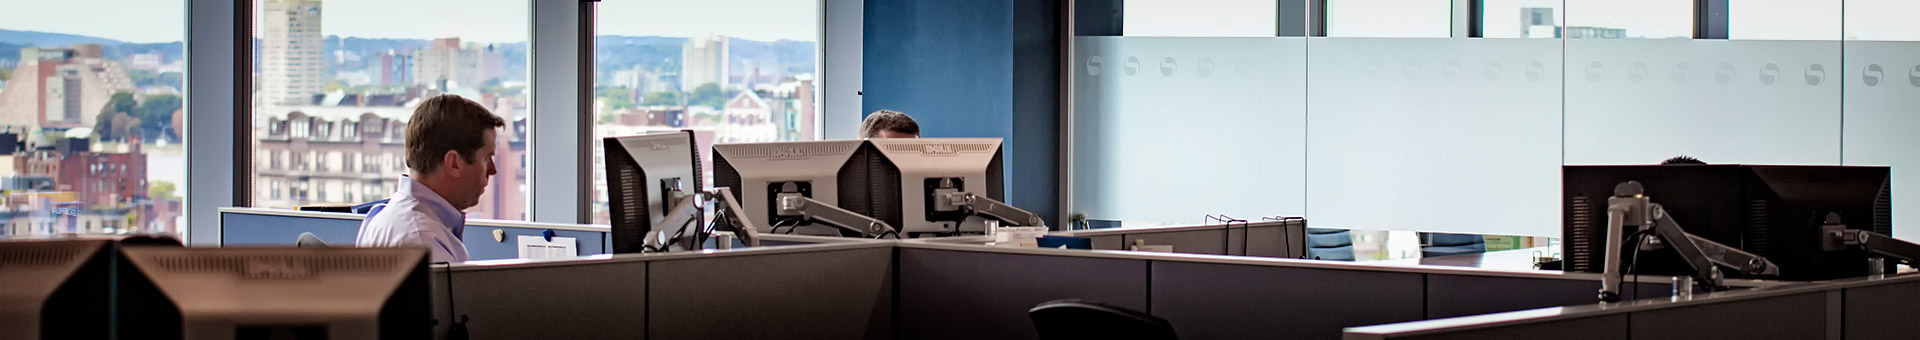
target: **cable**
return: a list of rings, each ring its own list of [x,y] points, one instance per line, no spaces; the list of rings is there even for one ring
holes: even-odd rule
[[[1637,258],[1643,245],[1650,235],[1646,230],[1641,230],[1633,233],[1628,236],[1632,243],[1632,254],[1629,266],[1626,273],[1628,275],[1632,275],[1631,287],[1631,300],[1638,300],[1638,285],[1639,287],[1637,268]]]
[[[446,262],[440,262],[445,265],[447,286],[447,295],[449,319],[451,323],[446,334],[446,339],[451,340],[465,340],[470,338],[470,333],[466,325],[467,319],[464,315],[455,319],[456,310],[454,300],[454,295],[452,286],[453,279],[451,267],[452,263]]]
[[[893,230],[888,230],[876,236],[875,239],[880,239],[884,238],[888,235],[893,235],[893,239],[900,239],[900,236],[898,232]]]

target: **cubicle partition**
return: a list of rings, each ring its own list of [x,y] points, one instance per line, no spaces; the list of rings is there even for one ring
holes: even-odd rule
[[[1173,252],[1179,253],[1294,258],[1306,258],[1306,220],[1288,220],[1257,223],[1234,223],[1230,224],[1082,230],[1056,232],[1051,235],[1090,238],[1094,250],[1127,250],[1136,244],[1171,246]]]
[[[222,246],[293,245],[301,234],[311,232],[329,245],[354,245],[358,229],[365,216],[360,214],[298,211],[278,209],[240,208],[220,208]],[[471,259],[478,260],[514,259],[519,257],[517,246],[521,236],[541,237],[545,240],[545,232],[551,231],[556,238],[572,238],[581,256],[611,253],[612,248],[609,227],[602,225],[582,225],[493,220],[469,220],[461,237],[468,250]],[[766,234],[761,236],[762,244],[768,246],[844,242],[843,238]]]
[[[1801,283],[1675,298],[1545,308],[1393,324],[1349,328],[1344,332],[1347,340],[1419,339],[1423,340],[1520,338],[1622,340],[1629,339],[1839,339],[1853,340],[1914,339],[1911,325],[1920,324],[1920,274],[1822,282]]]

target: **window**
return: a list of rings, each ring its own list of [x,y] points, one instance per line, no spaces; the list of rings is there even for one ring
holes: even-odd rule
[[[432,96],[451,93],[475,101],[510,122],[524,122],[529,105],[530,0],[414,0],[404,1],[356,0],[255,0],[255,33],[260,44],[253,117],[256,122],[289,121],[285,138],[262,138],[253,152],[263,158],[286,152],[294,156],[284,167],[311,172],[258,171],[253,179],[257,207],[284,208],[310,204],[344,205],[385,195],[358,195],[353,188],[381,186],[405,173],[403,137],[383,134],[388,120],[401,127],[412,114],[413,104]],[[524,178],[494,176],[480,206],[468,211],[472,217],[490,219],[519,219],[526,207],[521,193],[510,189],[523,185]],[[499,157],[517,157],[528,149],[523,135],[496,146]],[[396,55],[440,58],[437,64],[410,62]],[[276,200],[274,185],[289,188],[290,200]],[[508,166],[510,158],[498,158],[494,163]],[[254,124],[258,129],[277,128],[272,124]],[[501,175],[526,172],[500,169]]]
[[[1840,40],[1842,36],[1841,0],[1810,0],[1788,1],[1762,0],[1728,0],[1728,38],[1740,40]]]
[[[66,188],[78,203],[57,209],[79,220],[57,219],[62,233],[75,228],[84,233],[127,232],[170,234],[184,239],[184,213],[177,208],[184,202],[187,157],[182,142],[185,129],[172,123],[174,113],[181,110],[187,88],[184,83],[186,10],[185,0],[107,0],[83,2],[46,2],[0,1],[0,29],[35,32],[46,37],[0,42],[0,80],[0,93],[0,124],[35,137],[68,135],[83,127],[94,132],[83,137],[91,146],[91,152],[29,151],[23,157],[35,163],[16,168],[16,159],[0,163],[9,178],[15,171],[55,174],[51,188]],[[54,228],[25,227],[42,225],[41,219],[56,220],[52,209],[27,210],[20,206],[0,206],[0,211],[38,211],[14,236],[34,236],[52,232]],[[76,89],[25,80],[53,76],[76,77],[87,81]],[[65,106],[68,114],[16,115],[9,109],[43,107],[53,110]],[[115,117],[96,114],[114,106],[134,120],[119,119],[124,126],[114,126]],[[131,214],[137,216],[125,224],[108,228],[100,218],[124,219]],[[67,96],[67,101],[49,96],[15,95],[23,93],[58,93]],[[10,190],[11,194],[45,195],[40,189]],[[39,58],[22,58],[28,48],[39,54]],[[144,181],[150,185],[133,186]]]
[[[1489,38],[1559,38],[1560,32],[1564,29],[1565,13],[1562,0],[1484,0],[1482,10],[1482,37]]]
[[[1693,37],[1694,13],[1694,2],[1686,0],[1566,0],[1565,26],[1562,30],[1561,36],[1571,39],[1686,39]]]
[[[1451,36],[1452,0],[1328,0],[1326,18],[1327,37],[1384,37],[1407,38],[1445,38]]]
[[[1172,0],[1130,0],[1123,3],[1123,36],[1179,37],[1274,37],[1278,23],[1276,1],[1248,0],[1208,1],[1198,4],[1190,1]]]
[[[595,87],[593,139],[693,129],[703,156],[710,141],[789,141],[818,139],[819,132],[819,39],[821,29],[819,1],[715,0],[711,1],[657,0],[615,0],[596,2]],[[606,185],[601,143],[593,144],[592,182],[594,223],[607,223]],[[700,167],[711,172],[710,163]]]

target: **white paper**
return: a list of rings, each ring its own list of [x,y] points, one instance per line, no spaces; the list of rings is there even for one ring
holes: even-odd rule
[[[554,237],[550,242],[539,236],[526,236],[518,236],[518,253],[520,259],[537,259],[570,258],[579,256],[575,238],[567,237]]]

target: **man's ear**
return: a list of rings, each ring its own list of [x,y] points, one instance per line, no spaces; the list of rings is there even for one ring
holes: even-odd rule
[[[468,165],[463,162],[464,160],[458,152],[454,150],[448,150],[443,156],[442,169],[446,170],[449,174],[457,174]]]

